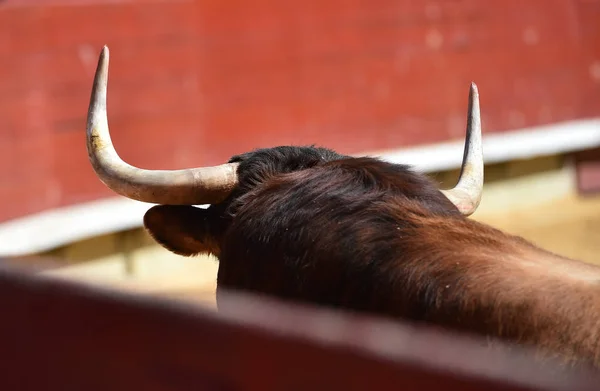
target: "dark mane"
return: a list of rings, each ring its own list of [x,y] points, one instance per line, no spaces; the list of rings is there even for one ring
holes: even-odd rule
[[[456,207],[441,194],[436,184],[425,176],[416,174],[407,165],[393,164],[369,157],[356,158],[339,154],[332,150],[313,146],[303,147],[282,146],[268,149],[259,149],[253,152],[235,156],[228,162],[240,162],[238,170],[239,184],[231,199],[235,200],[230,207],[232,213],[249,199],[256,198],[256,193],[268,188],[271,194],[280,194],[278,187],[282,187],[295,196],[288,198],[289,206],[293,206],[295,202],[294,198],[305,194],[310,197],[321,197],[325,194],[336,194],[344,200],[351,203],[364,200],[364,197],[377,197],[396,195],[421,202],[434,213],[443,215],[452,214],[460,215]]]
[[[239,169],[241,189],[232,201],[228,210],[232,219],[221,246],[219,282],[223,287],[229,285],[228,281],[235,281],[232,287],[352,309],[381,311],[387,308],[414,320],[426,318],[426,313],[436,296],[438,280],[424,278],[413,273],[416,250],[414,240],[433,243],[440,240],[437,224],[430,225],[431,233],[422,228],[429,221],[447,224],[448,220],[461,224],[465,219],[429,179],[413,172],[407,166],[390,164],[373,158],[347,158],[329,152],[334,160],[297,158],[305,150],[306,156],[315,157],[317,153],[309,149],[287,147],[294,163],[286,164],[282,154],[277,164],[284,164],[288,169],[279,174],[272,157],[280,152],[261,150],[255,155],[246,155],[247,161],[242,160]],[[423,286],[422,291],[399,294],[403,285],[414,288],[415,284]],[[438,257],[419,256],[422,268]],[[266,163],[261,166],[258,159]]]

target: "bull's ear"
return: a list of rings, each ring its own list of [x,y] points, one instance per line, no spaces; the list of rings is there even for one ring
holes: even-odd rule
[[[167,249],[177,254],[184,256],[190,256],[200,254],[213,254],[218,257],[220,252],[218,246],[218,242],[211,232],[210,218],[210,212],[204,209],[191,206],[181,206],[159,205],[153,207],[146,212],[144,218],[144,226],[152,237],[161,245]]]

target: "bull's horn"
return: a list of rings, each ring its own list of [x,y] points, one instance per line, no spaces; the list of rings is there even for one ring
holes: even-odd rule
[[[109,131],[106,106],[109,57],[108,47],[104,46],[100,55],[94,81],[87,118],[87,148],[90,161],[100,180],[108,187],[115,192],[126,197],[140,201],[160,204],[183,205],[210,204],[221,202],[229,195],[237,183],[237,164],[225,164],[217,166],[177,170],[145,170],[129,165],[121,159],[113,147]]]
[[[468,106],[468,113],[465,146],[461,170],[458,182],[454,188],[449,190],[442,190],[442,192],[460,211],[464,215],[468,216],[474,213],[480,203],[484,178],[484,168],[482,147],[481,124],[479,98],[478,88],[475,83],[471,83]]]

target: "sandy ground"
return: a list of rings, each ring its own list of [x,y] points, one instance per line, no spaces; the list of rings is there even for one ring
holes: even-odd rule
[[[474,215],[473,218],[491,225],[501,230],[521,236],[546,249],[565,256],[600,265],[600,196],[587,198],[573,195],[558,200],[540,204],[533,207],[512,210],[506,213],[492,213],[485,215]]]

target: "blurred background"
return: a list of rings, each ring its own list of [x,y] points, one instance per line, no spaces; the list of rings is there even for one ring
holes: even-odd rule
[[[528,239],[549,250],[584,261],[600,263],[600,0],[507,0],[500,2],[465,0],[382,0],[360,1],[337,0],[271,1],[264,0],[184,1],[0,0],[0,256],[20,265],[33,264],[32,255],[45,255],[49,262],[34,267],[39,272],[127,289],[205,302],[213,305],[217,261],[209,258],[184,258],[171,254],[154,243],[142,228],[142,215],[151,206],[118,197],[97,179],[88,161],[85,143],[85,123],[93,76],[100,50],[105,43],[111,51],[108,109],[113,141],[121,157],[133,165],[153,169],[172,169],[224,163],[231,155],[257,148],[288,144],[317,144],[355,155],[367,154],[413,165],[445,186],[453,186],[462,157],[469,85],[472,80],[479,86],[484,133],[484,153],[487,166],[483,200],[474,218]]]

